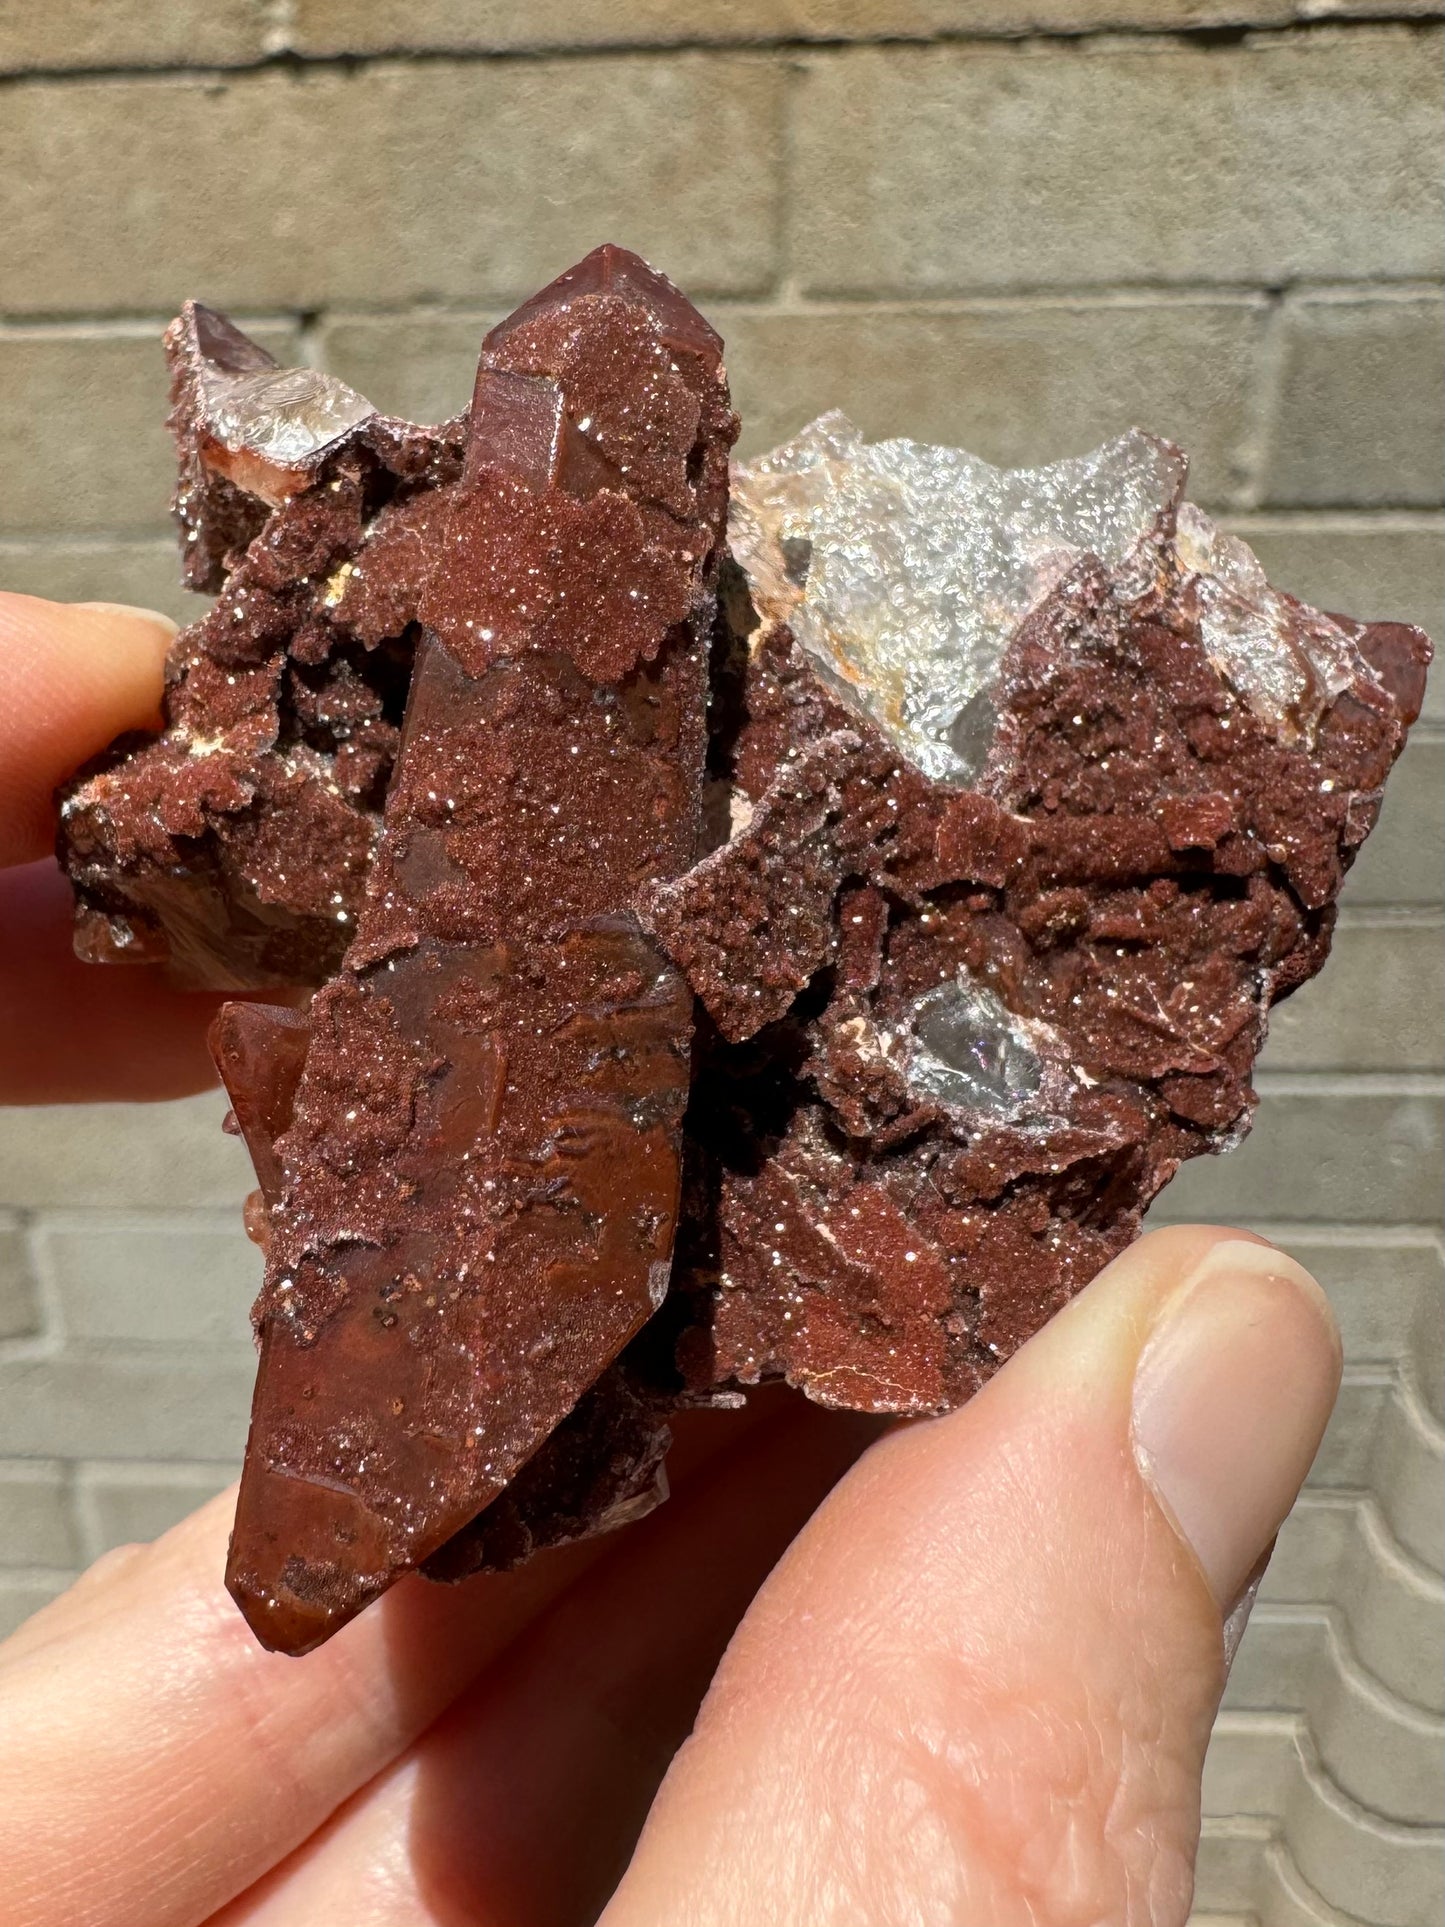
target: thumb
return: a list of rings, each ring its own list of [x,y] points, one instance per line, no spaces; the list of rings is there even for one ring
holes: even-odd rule
[[[1226,1672],[1224,1621],[1244,1595],[1305,1475],[1327,1420],[1341,1371],[1338,1336],[1321,1291],[1291,1259],[1245,1234],[1189,1228],[1155,1234],[1123,1254],[956,1415],[894,1432],[853,1469],[791,1549],[748,1612],[663,1788],[605,1927],[662,1923],[944,1923],[1184,1923],[1189,1909],[1204,1751]]]
[[[177,625],[156,612],[107,603],[60,604],[0,591],[0,660],[4,666],[6,701],[0,709],[0,865],[20,864],[50,854],[54,840],[53,792],[57,784],[124,730],[158,725],[165,654]]]

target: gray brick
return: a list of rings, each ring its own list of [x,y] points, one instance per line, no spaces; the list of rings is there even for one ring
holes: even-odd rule
[[[83,1562],[72,1524],[66,1467],[57,1460],[0,1460],[0,1567],[44,1567],[69,1568]]]
[[[442,421],[462,410],[470,400],[482,338],[505,310],[495,309],[486,312],[371,316],[342,314],[325,317],[320,334],[321,358],[325,366],[368,396],[377,406],[418,421]]]
[[[1433,518],[1371,518],[1363,515],[1267,515],[1233,518],[1228,525],[1245,537],[1276,584],[1319,608],[1363,619],[1405,621],[1420,626],[1439,643],[1445,639],[1445,527]],[[1437,671],[1430,676],[1423,716],[1428,720],[1445,720],[1445,676]]]
[[[218,1091],[191,1098],[147,1105],[33,1106],[0,1110],[0,1191],[6,1204],[71,1209],[89,1204],[124,1209],[183,1206],[239,1206],[255,1182],[243,1146],[219,1129],[227,1105]]]
[[[1307,1480],[1311,1490],[1358,1489],[1368,1483],[1375,1439],[1388,1402],[1396,1394],[1392,1379],[1386,1376],[1347,1371],[1330,1420]]]
[[[263,50],[267,11],[265,0],[167,0],[159,7],[154,0],[64,0],[63,14],[57,7],[26,4],[26,0],[12,0],[0,10],[0,70],[99,68],[113,64],[151,66],[172,63],[229,63],[253,59]]]
[[[41,1568],[10,1572],[0,1571],[0,1639],[6,1638],[35,1613],[67,1587],[77,1575],[72,1572]]]
[[[1389,1087],[1388,1080],[1312,1082],[1278,1076],[1262,1080],[1262,1099],[1251,1134],[1240,1148],[1224,1157],[1200,1157],[1185,1164],[1151,1211],[1151,1222],[1205,1221],[1248,1226],[1284,1220],[1356,1223],[1431,1222],[1438,1216],[1442,1159],[1441,1099],[1436,1095]]]
[[[142,1462],[86,1464],[78,1468],[76,1502],[85,1537],[84,1556],[88,1561],[119,1545],[154,1540],[230,1483],[239,1467],[208,1464],[153,1465]]]
[[[447,298],[482,301],[529,290],[604,238],[635,246],[697,294],[755,291],[773,278],[782,71],[753,56],[675,56],[499,63],[380,64],[349,72],[330,69],[14,85],[0,117],[0,230],[6,234],[5,305],[28,313],[174,307],[188,293],[217,303],[292,308]]]
[[[39,1314],[22,1225],[12,1214],[0,1212],[0,1339],[12,1338],[33,1332],[38,1328]]]
[[[1274,1009],[1262,1070],[1421,1070],[1445,1068],[1445,927],[1433,922],[1419,925],[1348,926],[1337,931],[1330,958],[1320,975]]]
[[[1311,1230],[1262,1224],[1256,1227],[1305,1265],[1325,1288],[1339,1320],[1346,1357],[1352,1364],[1409,1362],[1415,1349],[1415,1330],[1428,1309],[1439,1305],[1445,1281],[1439,1244],[1422,1235],[1375,1226],[1352,1233],[1338,1229]]]
[[[174,453],[164,426],[168,382],[160,342],[163,321],[90,328],[0,328],[0,532],[48,534],[100,529],[109,534],[169,530],[168,503],[175,472]],[[280,359],[294,359],[296,330],[269,324],[249,330]]]
[[[185,590],[179,580],[176,542],[165,538],[108,541],[104,538],[50,541],[0,538],[0,583],[10,590],[60,601],[116,601],[157,609],[183,624],[197,619],[207,608],[206,600]]]
[[[1233,499],[1244,480],[1253,359],[1264,314],[1257,298],[1209,301],[991,301],[960,307],[856,307],[792,314],[717,310],[736,398],[744,423],[743,454],[762,452],[829,408],[843,408],[872,436],[901,435],[962,445],[996,463],[1033,465],[1084,451],[1135,423],[1175,438],[1192,454],[1194,495],[1215,503]]]
[[[803,287],[812,293],[937,293],[1125,282],[1247,282],[1432,275],[1442,256],[1437,162],[1438,48],[1417,32],[1370,28],[1219,48],[1089,42],[1084,47],[864,49],[806,56],[796,118],[797,185],[791,208],[792,258]]]
[[[1439,904],[1445,870],[1445,747],[1438,738],[1418,737],[1411,741],[1389,777],[1378,823],[1365,844],[1345,884],[1342,902],[1351,909],[1378,904]]]
[[[233,1211],[206,1220],[199,1214],[177,1220],[156,1215],[89,1213],[40,1220],[36,1244],[59,1309],[61,1329],[68,1338],[183,1344],[246,1343],[250,1336],[248,1309],[260,1284],[262,1261]]]
[[[254,1372],[254,1355],[249,1344],[239,1343],[225,1348],[196,1346],[180,1351],[71,1348],[52,1358],[12,1358],[0,1363],[0,1454],[87,1458],[189,1459],[235,1464],[243,1450]]]
[[[1234,25],[1273,26],[1337,14],[1402,16],[1430,14],[1439,0],[1021,0],[716,0],[702,8],[693,0],[532,0],[523,8],[508,0],[295,0],[289,44],[313,53],[375,52],[411,48],[490,51],[526,48],[785,40],[798,38],[863,39],[875,36],[924,36],[951,32],[972,35],[1094,31],[1122,27],[1166,30]]]
[[[1445,1286],[1438,1278],[1434,1285],[1421,1296],[1412,1335],[1414,1373],[1425,1405],[1439,1427],[1445,1428]]]
[[[1445,309],[1438,296],[1403,295],[1362,298],[1318,294],[1287,302],[1283,318],[1282,363],[1263,469],[1262,500],[1282,505],[1435,506],[1445,494],[1441,455],[1445,440],[1445,363],[1440,350]]]

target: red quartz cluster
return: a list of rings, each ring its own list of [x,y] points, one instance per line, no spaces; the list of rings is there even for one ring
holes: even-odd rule
[[[1086,554],[1049,584],[1005,638],[979,773],[960,783],[929,777],[789,626],[806,555],[749,578],[726,553],[731,414],[719,338],[676,288],[623,249],[599,248],[487,336],[470,410],[437,429],[397,422],[314,370],[282,370],[220,316],[190,305],[168,333],[187,580],[219,598],[174,645],[163,735],[122,741],[64,793],[61,836],[83,956],[165,963],[182,982],[289,992],[287,1003],[227,1005],[214,1050],[260,1183],[259,1377],[227,1580],[265,1645],[305,1652],[410,1568],[452,1579],[636,1517],[663,1497],[668,1413],[781,1376],[826,1404],[915,1414],[953,1407],[1124,1243],[1179,1162],[1243,1134],[1267,1009],[1324,962],[1338,888],[1418,706],[1428,646],[1415,630],[1334,621],[1342,673],[1300,727],[1282,727],[1221,669],[1198,576],[1173,560],[1174,502],[1160,510],[1157,577],[1146,595]]]

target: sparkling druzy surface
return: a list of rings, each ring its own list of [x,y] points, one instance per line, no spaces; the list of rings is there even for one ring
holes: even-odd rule
[[[1415,630],[1325,616],[1270,588],[1249,551],[1181,500],[1183,455],[1137,431],[1058,468],[1006,474],[952,451],[863,441],[835,415],[735,475],[730,534],[741,577],[724,597],[733,649],[720,655],[712,763],[728,786],[733,835],[686,874],[642,892],[643,918],[687,974],[712,1023],[698,1033],[691,1118],[700,1207],[684,1220],[673,1291],[696,1284],[680,1353],[695,1385],[785,1377],[822,1402],[925,1414],[956,1404],[1138,1232],[1143,1209],[1184,1159],[1237,1143],[1254,1113],[1250,1077],[1271,1006],[1324,963],[1342,876],[1377,811],[1381,786],[1419,705],[1429,644]]]
[[[815,421],[791,442],[737,471],[730,530],[733,549],[771,606],[785,609],[794,635],[820,667],[857,701],[919,769],[937,779],[963,782],[977,773],[987,749],[992,690],[1007,640],[1022,615],[1086,553],[1145,588],[1155,572],[1151,548],[1182,487],[1186,463],[1173,446],[1133,430],[1086,457],[1039,469],[1001,470],[960,450],[903,440],[869,443],[836,411]]]
[[[212,1042],[259,1180],[247,1223],[266,1253],[257,1398],[228,1577],[265,1643],[305,1651],[412,1566],[449,1580],[636,1517],[664,1497],[668,1414],[781,1376],[823,1404],[924,1415],[953,1407],[1138,1231],[1142,1211],[1184,1158],[1230,1147],[1248,1127],[1268,1009],[1324,963],[1339,889],[1419,704],[1429,644],[1414,630],[1317,613],[1269,586],[1251,553],[1185,502],[1181,451],[1138,430],[1046,470],[1001,472],[959,451],[863,438],[836,414],[734,475],[727,561],[729,409],[719,338],[683,296],[633,255],[600,248],[487,336],[470,410],[436,429],[390,420],[325,375],[280,369],[223,318],[191,304],[167,333],[186,578],[219,599],[174,645],[162,735],[122,741],[64,792],[60,852],[76,884],[81,954],[164,964],[184,982],[295,989],[287,1006],[227,1005]]]
[[[281,1181],[269,1217],[257,1389],[227,1578],[262,1640],[295,1651],[316,1643],[403,1571],[437,1557],[450,1573],[484,1558],[486,1540],[449,1548],[593,1393],[610,1435],[588,1468],[588,1524],[635,1515],[657,1499],[661,1441],[621,1375],[594,1389],[667,1293],[679,1198],[692,1014],[686,983],[639,926],[631,902],[644,880],[676,874],[695,860],[705,739],[706,653],[733,423],[711,333],[644,271],[572,276],[486,340],[461,472],[440,506],[404,727],[364,901],[341,970],[311,1001],[309,1045],[277,1156]],[[574,1507],[558,1518],[557,1471],[543,1503],[522,1520],[533,1540],[581,1529]],[[637,1437],[618,1463],[618,1425]]]

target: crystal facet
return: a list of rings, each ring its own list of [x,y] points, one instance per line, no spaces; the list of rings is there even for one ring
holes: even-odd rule
[[[919,997],[908,1013],[905,1035],[908,1041],[907,1076],[921,1093],[1000,1122],[1017,1123],[1027,1118],[1043,1085],[1043,1066],[1027,1025],[1010,1013],[993,990],[961,971],[958,976]]]
[[[735,470],[729,536],[763,613],[786,622],[817,663],[926,775],[960,784],[979,774],[992,734],[989,698],[1007,642],[1023,615],[1087,553],[1142,593],[1155,572],[1152,553],[1182,488],[1186,464],[1174,446],[1134,430],[1086,456],[1040,469],[1000,470],[960,450],[895,439],[869,444],[846,417],[834,411],[770,454]]]
[[[1203,643],[1211,662],[1258,716],[1287,738],[1310,737],[1322,713],[1336,697],[1366,671],[1356,643],[1336,621],[1271,588],[1256,557],[1243,541],[1220,530],[1191,503],[1179,507],[1174,555],[1196,607]]]
[[[218,447],[213,464],[273,506],[293,491],[304,468],[342,434],[376,412],[368,401],[336,378],[314,368],[276,368],[241,377],[214,394],[210,428]]]

